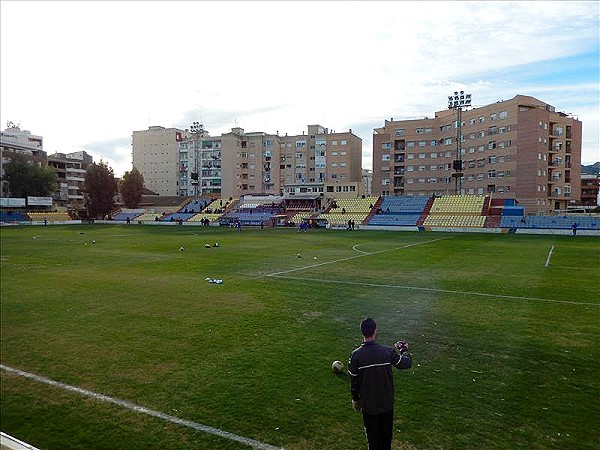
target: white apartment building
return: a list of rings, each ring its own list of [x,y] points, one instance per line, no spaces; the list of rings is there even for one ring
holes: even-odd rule
[[[162,196],[175,196],[180,195],[178,184],[179,180],[179,143],[183,138],[185,132],[176,128],[167,128],[160,126],[150,126],[147,130],[133,131],[132,138],[132,150],[133,166],[142,174],[146,188]]]

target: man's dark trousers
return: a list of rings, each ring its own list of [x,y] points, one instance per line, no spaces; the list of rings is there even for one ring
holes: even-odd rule
[[[390,450],[393,430],[393,410],[390,411],[373,415],[363,413],[363,421],[368,442],[368,450]]]

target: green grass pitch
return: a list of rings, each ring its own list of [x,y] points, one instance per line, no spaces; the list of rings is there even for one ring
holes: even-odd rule
[[[596,449],[600,440],[600,239],[591,237],[312,230],[303,234],[294,229],[243,229],[242,233],[226,227],[96,225],[1,228],[1,364],[167,414],[286,449],[366,449],[361,417],[351,410],[348,375],[331,373],[332,360],[344,361],[361,340],[358,322],[367,315],[379,322],[379,342],[391,344],[400,338],[409,342],[414,359],[413,369],[394,372],[396,393],[393,449]],[[42,449],[243,449],[244,444],[123,408],[1,370],[1,430]],[[207,282],[207,278],[224,280],[221,285]]]

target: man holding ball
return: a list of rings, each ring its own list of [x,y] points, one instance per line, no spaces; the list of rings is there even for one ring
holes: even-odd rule
[[[369,450],[390,450],[393,432],[393,415],[394,391],[392,365],[399,369],[409,369],[412,365],[412,357],[408,350],[408,345],[402,341],[397,342],[394,347],[380,345],[376,340],[378,330],[375,321],[371,318],[365,318],[360,325],[363,338],[363,344],[350,354],[348,373],[351,378],[351,389],[352,405],[355,412],[362,412],[365,430],[367,437]]]

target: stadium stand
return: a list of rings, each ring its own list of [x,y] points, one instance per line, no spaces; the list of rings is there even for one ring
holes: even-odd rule
[[[123,209],[114,215],[113,214],[112,220],[119,221],[126,221],[129,217],[129,220],[134,220],[138,217],[144,213],[144,209]]]
[[[416,226],[429,200],[429,197],[421,196],[385,196],[375,215],[371,217],[368,223],[369,225],[388,226]]]
[[[32,220],[26,215],[27,214],[20,211],[0,211],[0,222],[5,223],[9,223],[24,222]]]
[[[184,213],[174,212],[176,213],[166,214],[159,220],[162,222],[175,222],[180,221],[180,220],[184,222],[188,220],[196,214],[192,213]]]
[[[479,195],[447,195],[449,196],[437,197],[435,198],[429,212],[422,225],[426,227],[475,228],[482,228],[485,224],[486,217],[482,214],[485,205],[486,197]]]
[[[347,226],[349,220],[353,220],[357,225],[363,223],[370,214],[380,197],[365,197],[354,199],[336,199],[329,208],[325,212],[318,215],[315,219],[320,220],[326,220],[329,225],[334,227]]]
[[[572,216],[568,215],[558,216],[520,216],[506,215],[501,217],[500,227],[504,228],[515,229],[519,228],[526,229],[571,229],[572,225],[576,223],[579,230],[600,230],[600,217],[592,216]]]
[[[65,212],[28,212],[27,214],[31,219],[33,221],[44,221],[45,219],[49,222],[60,222],[69,221],[73,220],[69,214]]]

